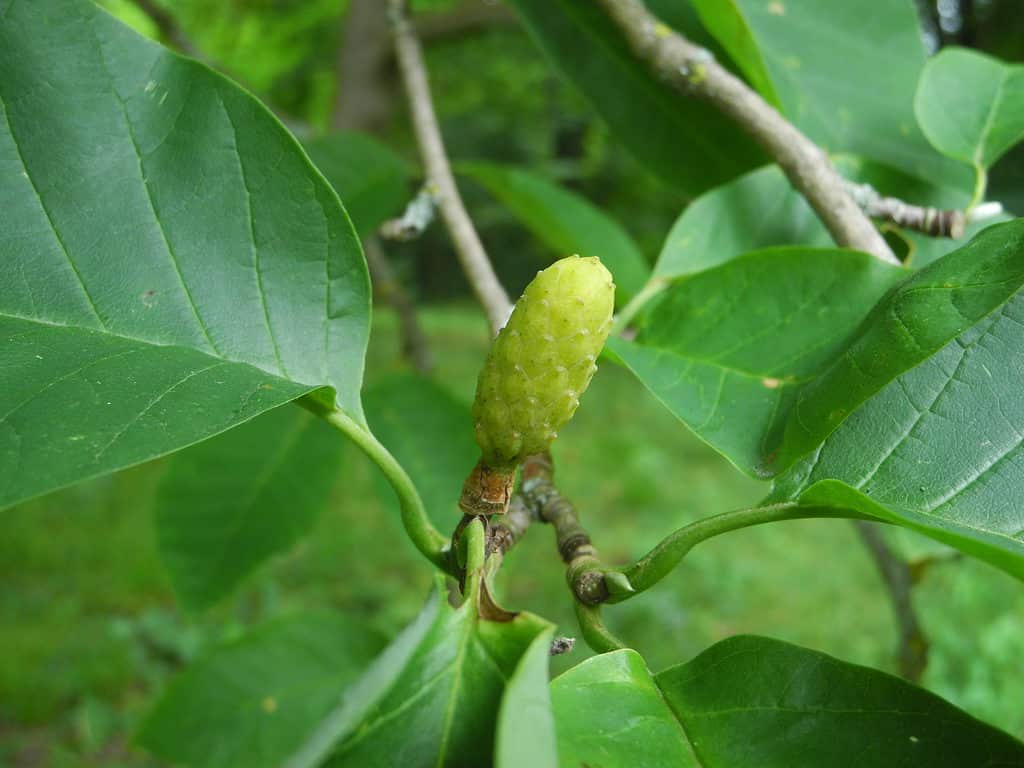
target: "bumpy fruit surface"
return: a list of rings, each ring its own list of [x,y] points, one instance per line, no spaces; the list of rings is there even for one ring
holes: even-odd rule
[[[614,302],[614,285],[611,275],[598,259],[574,256],[558,261],[537,275],[516,304],[510,319],[493,343],[485,365],[479,377],[473,411],[483,463],[495,468],[514,467],[528,455],[546,451],[560,428],[571,418],[596,369],[596,360],[609,334]]]

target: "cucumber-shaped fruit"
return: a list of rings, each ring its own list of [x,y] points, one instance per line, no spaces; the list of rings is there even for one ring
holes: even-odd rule
[[[614,285],[611,275],[598,258],[574,256],[557,261],[534,278],[516,304],[509,320],[493,342],[478,381],[473,411],[477,444],[481,447],[481,463],[467,481],[464,497],[478,495],[495,502],[485,512],[462,505],[469,514],[503,513],[516,467],[527,455],[546,451],[562,426],[571,418],[596,369],[596,360],[609,334],[614,303]]]

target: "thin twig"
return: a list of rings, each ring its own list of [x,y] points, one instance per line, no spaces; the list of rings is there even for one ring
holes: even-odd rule
[[[534,516],[554,526],[558,551],[566,566],[567,581],[577,600],[588,605],[595,605],[609,599],[609,588],[604,579],[604,571],[608,570],[601,562],[588,534],[582,526],[573,504],[560,493],[553,483],[554,468],[550,455],[545,453],[528,457],[523,463],[521,497]]]
[[[433,360],[425,333],[420,325],[414,302],[397,277],[377,237],[371,236],[364,238],[363,245],[373,287],[380,301],[392,307],[397,315],[403,357],[409,361],[417,372],[427,375],[433,368]]]
[[[912,205],[896,198],[883,196],[869,184],[859,184],[847,181],[846,187],[851,196],[865,214],[874,219],[890,222],[900,227],[935,237],[958,239],[963,236],[967,217],[963,211],[942,209]]]
[[[838,244],[867,252],[888,263],[900,263],[874,226],[847,193],[842,177],[835,170],[824,152],[746,84],[716,62],[710,53],[669,28],[648,11],[642,0],[598,0],[608,15],[624,34],[635,54],[648,63],[656,75],[682,92],[708,101],[750,134],[780,166],[792,184],[807,200]]]
[[[872,557],[885,584],[899,629],[897,655],[900,674],[907,679],[916,682],[920,680],[927,664],[929,644],[919,622],[912,603],[913,573],[911,566],[891,550],[877,526],[863,521],[855,521],[856,528]]]
[[[433,187],[441,213],[464,271],[489,320],[492,330],[495,334],[506,322],[511,310],[509,298],[499,281],[458,191],[444,146],[431,96],[421,48],[407,14],[407,0],[390,0],[391,18],[399,67],[411,110],[414,129],[427,176]]]

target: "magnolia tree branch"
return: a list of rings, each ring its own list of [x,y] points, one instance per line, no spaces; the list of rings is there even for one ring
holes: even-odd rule
[[[794,186],[807,200],[838,244],[867,252],[886,262],[895,264],[899,262],[872,223],[848,194],[843,179],[834,168],[825,153],[745,83],[716,62],[710,53],[669,28],[648,11],[642,0],[597,0],[624,35],[635,54],[647,63],[657,76],[685,94],[708,101],[742,128],[775,160]]]
[[[560,493],[554,483],[554,469],[550,454],[544,453],[528,457],[523,463],[522,474],[521,498],[535,518],[552,525],[555,531],[557,549],[566,567],[567,580],[576,600],[583,604],[593,606],[608,600],[612,591],[616,590],[621,584],[613,577],[609,582],[605,576],[612,571],[602,564],[588,534],[581,524],[574,505]]]
[[[498,279],[481,241],[461,199],[447,156],[433,104],[421,48],[407,14],[407,0],[389,0],[396,55],[410,108],[413,125],[422,161],[442,218],[453,241],[458,258],[475,294],[486,312],[492,330],[495,334],[506,322],[511,310],[511,304],[507,294]]]

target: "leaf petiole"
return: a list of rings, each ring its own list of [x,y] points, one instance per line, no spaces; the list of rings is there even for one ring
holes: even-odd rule
[[[646,555],[634,563],[616,570],[625,576],[633,591],[615,591],[606,602],[621,602],[652,587],[674,569],[694,546],[706,540],[724,533],[758,525],[785,520],[816,518],[865,518],[849,509],[818,506],[804,506],[794,502],[782,503],[730,511],[699,520],[684,526],[668,536]]]
[[[351,439],[381,470],[399,499],[403,526],[409,538],[419,551],[435,566],[446,573],[450,572],[448,541],[434,526],[430,520],[422,500],[410,477],[383,444],[381,444],[368,428],[360,424],[340,410],[326,410],[306,398],[299,402]]]

